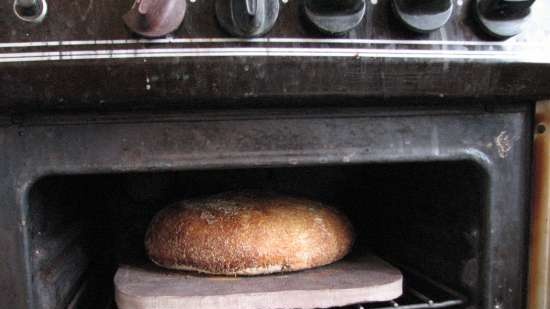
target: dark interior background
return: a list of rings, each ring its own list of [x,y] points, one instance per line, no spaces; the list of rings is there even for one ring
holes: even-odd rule
[[[268,190],[321,200],[343,210],[352,220],[359,237],[352,254],[360,254],[369,249],[404,269],[412,269],[447,285],[468,296],[470,309],[477,307],[479,288],[480,233],[481,215],[484,202],[485,175],[471,162],[433,162],[422,163],[382,164],[212,170],[102,175],[54,176],[43,178],[34,185],[29,196],[29,231],[33,277],[34,295],[37,308],[113,308],[112,279],[118,263],[139,263],[147,261],[143,246],[143,239],[146,227],[156,212],[174,200],[241,189]]]

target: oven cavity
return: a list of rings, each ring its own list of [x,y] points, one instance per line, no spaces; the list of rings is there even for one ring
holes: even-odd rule
[[[468,161],[449,162],[336,165],[233,169],[189,170],[185,171],[67,176],[50,176],[36,181],[29,194],[29,217],[28,228],[33,295],[39,308],[115,308],[113,296],[113,277],[118,265],[147,263],[143,240],[149,222],[158,211],[172,202],[186,198],[200,197],[228,191],[255,190],[275,192],[317,200],[336,207],[350,217],[358,236],[349,258],[374,253],[400,269],[405,277],[404,296],[390,302],[361,304],[356,309],[393,307],[416,308],[440,307],[473,308],[479,305],[480,266],[482,241],[480,236],[483,232],[480,219],[486,204],[485,188],[486,176],[476,164]]]

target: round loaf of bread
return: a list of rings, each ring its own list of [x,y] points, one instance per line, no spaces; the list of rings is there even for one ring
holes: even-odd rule
[[[208,198],[185,200],[174,204],[160,211],[151,222],[145,238],[145,245],[149,258],[159,266],[171,269],[188,270],[211,274],[226,275],[255,275],[302,270],[328,264],[341,259],[350,251],[354,238],[350,222],[344,215],[332,208],[311,200],[276,195],[269,193],[232,192],[216,195]]]

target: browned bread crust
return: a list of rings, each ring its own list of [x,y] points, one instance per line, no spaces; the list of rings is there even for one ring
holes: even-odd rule
[[[286,271],[295,271],[329,264],[344,257],[350,250],[354,239],[352,227],[347,218],[336,210],[314,201],[271,194],[264,194],[248,192],[229,192],[207,198],[187,200],[175,203],[159,212],[152,221],[146,235],[145,244],[148,255],[153,262],[163,267],[173,269],[192,270],[210,274],[233,275],[255,275]]]

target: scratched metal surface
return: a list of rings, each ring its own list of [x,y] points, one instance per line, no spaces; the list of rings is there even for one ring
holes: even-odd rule
[[[407,31],[392,14],[389,0],[370,1],[362,24],[346,36],[333,38],[318,34],[304,20],[299,0],[292,0],[284,4],[277,24],[267,36],[253,40],[236,39],[223,32],[218,25],[214,14],[213,0],[199,0],[190,3],[183,25],[170,37],[158,40],[141,40],[130,33],[120,18],[133,1],[81,0],[70,1],[50,0],[48,16],[40,25],[19,21],[12,12],[11,1],[0,2],[0,27],[5,30],[0,35],[0,112],[13,111],[71,109],[177,108],[189,106],[227,106],[268,104],[268,100],[282,104],[280,99],[284,98],[287,105],[319,104],[318,96],[356,99],[364,103],[366,98],[377,99],[423,97],[445,102],[447,98],[477,98],[537,99],[550,97],[550,1],[538,0],[532,9],[533,13],[522,34],[505,41],[494,40],[483,33],[474,18],[470,0],[456,0],[454,14],[449,23],[439,31],[422,35]]]

